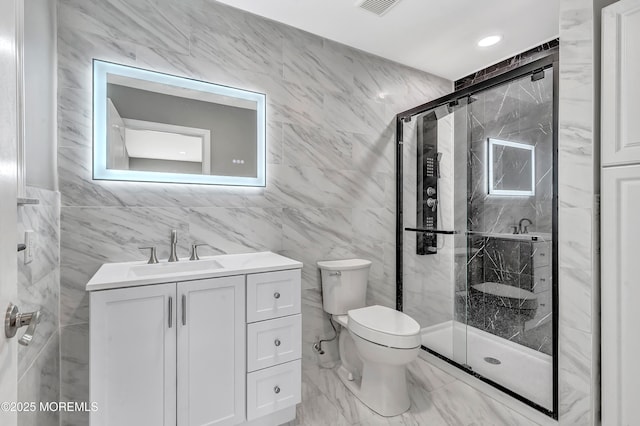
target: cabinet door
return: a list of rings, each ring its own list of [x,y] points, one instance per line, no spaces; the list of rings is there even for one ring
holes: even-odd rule
[[[90,386],[91,400],[98,403],[98,410],[91,413],[91,426],[103,426],[176,425],[176,355],[175,308],[176,284],[163,284],[112,290],[91,292]]]
[[[638,402],[638,388],[640,381],[640,364],[637,357],[640,352],[640,333],[638,329],[637,301],[640,300],[640,279],[638,275],[638,243],[640,235],[640,166],[627,166],[602,169],[602,227],[601,244],[602,248],[601,283],[602,333],[602,425],[636,425],[640,416],[640,406]]]
[[[178,283],[179,309],[178,326],[178,426],[225,425],[234,425],[244,421],[245,405],[245,276],[236,276]]]
[[[635,164],[640,163],[640,96],[640,86],[637,80],[640,73],[640,0],[622,0],[603,9],[602,22],[602,109],[602,136],[601,140],[603,165]]]

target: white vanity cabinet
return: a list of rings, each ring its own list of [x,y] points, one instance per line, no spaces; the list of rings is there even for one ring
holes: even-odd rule
[[[253,420],[278,411],[284,407],[295,405],[301,401],[301,306],[300,270],[285,271],[247,275],[247,364],[248,369],[247,382],[247,420]]]
[[[138,281],[108,282],[104,277],[108,271],[112,276],[115,264],[105,265],[102,278],[99,271],[89,284],[91,311],[90,340],[90,399],[98,404],[98,410],[91,413],[91,426],[163,425],[191,426],[244,424],[254,426],[282,424],[295,419],[295,405],[301,401],[301,366],[300,263],[269,253],[276,266],[251,268],[251,263],[243,260],[241,268],[194,274],[198,278],[152,283],[146,275]],[[137,264],[120,264],[129,269],[141,266]],[[293,269],[271,270],[278,266]],[[121,276],[135,276],[127,272]]]
[[[139,425],[143,424],[168,425],[177,425],[236,425],[244,420],[245,367],[244,310],[244,276],[219,278],[100,291],[91,293],[91,398],[102,408],[92,416],[92,425]]]
[[[92,426],[153,424],[167,426],[175,424],[176,412],[176,349],[175,314],[171,315],[175,310],[176,284],[162,284],[153,286],[126,288],[92,293],[90,297],[91,305],[90,348],[91,400],[98,403],[98,410],[90,414]]]
[[[245,373],[245,276],[240,276],[182,282],[177,285],[178,305],[176,320],[177,344],[177,389],[178,425],[233,425],[241,423],[244,419]]]

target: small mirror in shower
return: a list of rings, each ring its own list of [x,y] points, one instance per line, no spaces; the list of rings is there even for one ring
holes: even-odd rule
[[[492,138],[488,138],[488,191],[490,195],[511,196],[531,196],[535,195],[535,147],[532,145],[496,139]]]

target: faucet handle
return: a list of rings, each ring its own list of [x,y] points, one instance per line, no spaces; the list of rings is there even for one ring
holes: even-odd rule
[[[210,246],[209,244],[205,243],[200,243],[198,244],[192,244],[191,247],[191,255],[189,260],[193,261],[196,260],[200,260],[199,256],[197,251],[198,247],[203,246]]]
[[[519,226],[517,225],[511,225],[510,228],[513,228],[513,232],[514,236],[515,234],[519,234],[520,233],[519,230]]]
[[[140,250],[150,250],[150,255],[149,259],[147,263],[150,264],[155,264],[159,263],[157,258],[157,254],[156,247],[154,246],[150,246],[146,247],[139,247]]]

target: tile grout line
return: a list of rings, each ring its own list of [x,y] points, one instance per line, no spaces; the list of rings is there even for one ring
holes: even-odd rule
[[[38,360],[42,354],[44,350],[49,344],[53,338],[57,335],[59,335],[59,331],[58,333],[53,332],[49,338],[37,354],[29,365],[25,370],[25,371],[19,378],[17,382],[19,383],[31,369]]]

